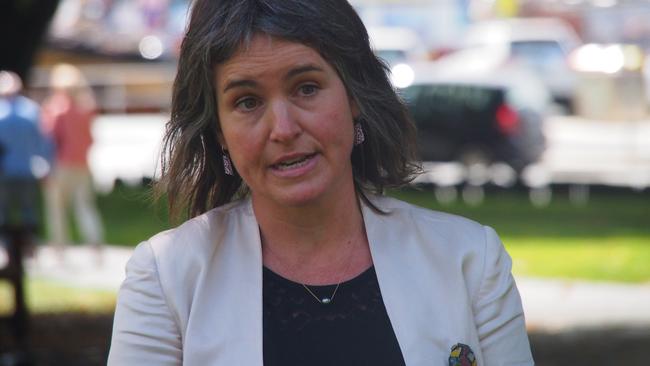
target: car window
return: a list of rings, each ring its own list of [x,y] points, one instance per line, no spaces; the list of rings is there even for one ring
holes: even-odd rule
[[[539,71],[547,71],[553,68],[565,66],[565,60],[566,56],[559,43],[552,41],[518,41],[511,43],[511,53],[513,58],[517,60],[522,61],[534,67]]]
[[[488,87],[458,84],[430,84],[426,85],[415,85],[404,89],[401,93],[415,122],[420,128],[432,123],[447,124],[489,122],[500,104],[504,102],[504,92],[500,89]]]

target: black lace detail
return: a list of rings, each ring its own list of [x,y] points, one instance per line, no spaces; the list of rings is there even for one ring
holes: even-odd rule
[[[263,273],[264,323],[264,366],[281,365],[404,365],[401,352],[386,312],[374,269],[372,266],[354,279],[341,283],[334,299],[331,304],[321,304],[308,293],[301,284],[286,279],[266,268]],[[308,286],[320,298],[330,296],[337,285]]]

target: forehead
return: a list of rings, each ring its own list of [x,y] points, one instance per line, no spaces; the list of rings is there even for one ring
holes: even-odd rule
[[[248,42],[240,46],[233,56],[224,62],[215,66],[217,83],[219,83],[231,78],[261,76],[265,74],[285,71],[295,67],[307,65],[319,66],[325,69],[331,68],[316,50],[299,42],[295,42],[263,34],[257,34]]]

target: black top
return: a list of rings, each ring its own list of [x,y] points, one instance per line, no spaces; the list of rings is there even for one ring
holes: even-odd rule
[[[341,283],[331,304],[320,304],[301,284],[285,279],[264,266],[263,277],[263,349],[265,366],[332,366],[353,365],[394,366],[405,365],[399,346],[383,302],[374,267],[370,268],[352,280]],[[326,286],[309,286],[313,293],[322,298],[331,296],[336,284]]]

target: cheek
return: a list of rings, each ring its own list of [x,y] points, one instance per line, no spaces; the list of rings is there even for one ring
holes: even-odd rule
[[[353,119],[349,111],[339,105],[339,109],[333,108],[328,113],[324,113],[321,117],[322,121],[319,125],[321,128],[323,134],[331,141],[336,141],[342,145],[353,145]]]
[[[262,160],[262,154],[264,146],[263,141],[260,140],[254,130],[242,129],[230,129],[226,128],[224,131],[225,142],[229,149],[229,154],[238,171],[243,174],[252,166],[258,164],[258,162]]]

